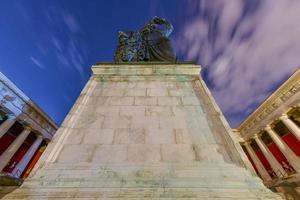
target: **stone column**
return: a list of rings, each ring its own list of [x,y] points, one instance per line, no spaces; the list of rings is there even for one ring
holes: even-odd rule
[[[265,168],[259,159],[254,151],[250,145],[250,143],[249,142],[245,142],[244,144],[247,150],[259,173],[262,177],[262,178],[264,181],[268,181],[272,180],[271,176],[270,176]]]
[[[0,129],[0,138],[11,128],[16,121],[18,119],[14,116],[11,116],[1,124]]]
[[[254,138],[256,142],[260,148],[262,152],[270,164],[273,170],[276,174],[276,175],[280,177],[280,174],[284,175],[285,173],[285,171],[281,164],[280,164],[269,149],[259,136],[256,133],[254,137]],[[278,171],[279,169],[279,173]]]
[[[25,127],[21,134],[16,138],[13,142],[3,153],[0,158],[0,171],[2,171],[4,167],[5,167],[12,157],[16,152],[25,140],[31,131],[31,128],[29,127]]]
[[[21,160],[14,169],[11,173],[13,176],[19,178],[22,174],[24,170],[32,158],[34,154],[39,147],[43,140],[43,138],[42,136],[38,136],[37,138],[26,153]]]
[[[300,172],[300,160],[298,157],[289,147],[275,131],[269,126],[268,125],[265,129],[275,143],[287,159],[292,166],[296,171],[296,172]]]
[[[300,128],[290,119],[289,119],[288,115],[284,114],[279,118],[282,121],[295,137],[300,141]]]

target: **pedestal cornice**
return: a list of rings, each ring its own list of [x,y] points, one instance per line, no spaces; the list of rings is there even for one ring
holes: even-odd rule
[[[114,81],[119,81],[142,80],[160,80],[161,78],[169,80],[176,79],[177,81],[182,79],[184,81],[194,79],[198,79],[201,69],[200,65],[198,65],[191,63],[161,63],[153,62],[145,63],[98,63],[92,66],[93,75],[94,79],[108,79]]]

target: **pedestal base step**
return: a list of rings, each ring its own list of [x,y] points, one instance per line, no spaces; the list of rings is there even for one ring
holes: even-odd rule
[[[252,176],[246,169],[229,164],[221,164],[211,163],[209,164],[183,164],[177,165],[173,164],[167,165],[141,165],[137,164],[127,165],[116,165],[104,166],[84,164],[70,165],[65,164],[61,165],[57,164],[46,166],[41,169],[31,178],[24,183],[21,188],[6,196],[5,200],[20,199],[26,200],[73,199],[93,200],[100,199],[153,199],[161,199],[165,200],[170,199],[178,199],[225,200],[229,199],[244,200],[276,200],[282,199],[278,195],[272,192],[264,186],[259,178]]]

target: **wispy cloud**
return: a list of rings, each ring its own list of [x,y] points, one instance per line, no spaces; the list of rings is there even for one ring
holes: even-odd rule
[[[51,42],[56,49],[57,50],[61,52],[63,51],[63,45],[61,41],[59,41],[59,39],[57,37],[53,36],[51,38]]]
[[[65,23],[70,30],[70,31],[75,32],[77,32],[81,30],[80,26],[78,22],[75,18],[75,17],[70,14],[71,13],[64,12],[62,16],[63,16],[63,19]]]
[[[297,25],[300,20],[299,9],[300,11],[300,2],[293,0],[280,0],[275,3],[271,0],[252,0],[254,1],[236,0],[228,1],[224,0],[206,1],[202,0],[197,2],[192,0],[188,2],[193,5],[187,12],[194,13],[193,17],[184,24],[184,28],[181,33],[177,35],[176,45],[180,52],[189,60],[195,60],[202,65],[205,70],[206,78],[218,103],[230,121],[232,126],[236,126],[241,122],[242,118],[246,116],[274,90],[276,86],[290,75],[295,70],[300,66],[300,26]]]
[[[39,68],[43,70],[45,69],[45,66],[41,64],[41,62],[37,60],[37,59],[32,56],[30,56],[29,59]]]
[[[85,44],[80,39],[83,33],[82,29],[77,18],[68,11],[61,8],[55,7],[50,7],[45,10],[45,20],[48,25],[46,26],[52,27],[50,32],[48,34],[49,39],[45,45],[46,46],[50,46],[49,52],[54,55],[59,67],[60,65],[65,70],[74,70],[80,76],[81,80],[85,80],[88,74],[86,68],[88,67],[86,63],[87,57],[87,49]]]

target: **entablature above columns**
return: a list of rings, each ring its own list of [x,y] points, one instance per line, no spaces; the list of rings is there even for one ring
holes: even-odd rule
[[[20,123],[28,124],[43,135],[43,137],[51,139],[58,127],[51,118],[28,97],[16,86],[6,77],[0,72],[0,109],[4,111],[7,115],[14,116],[12,117],[17,118]]]
[[[263,130],[266,126],[275,122],[282,118],[282,114],[286,114],[292,109],[294,109],[300,106],[300,69],[299,69],[286,81],[269,97],[242,123],[238,129],[240,136],[246,140],[253,137],[254,134],[259,132]]]

